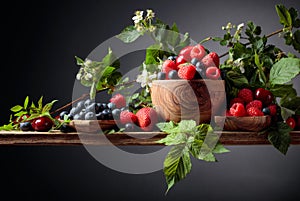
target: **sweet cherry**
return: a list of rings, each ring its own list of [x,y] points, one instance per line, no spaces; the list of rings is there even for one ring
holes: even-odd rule
[[[187,61],[183,55],[178,55],[178,57],[176,59],[176,64],[177,68],[182,64],[187,63]]]
[[[273,102],[274,98],[273,94],[270,91],[263,88],[257,88],[255,91],[254,95],[254,99],[261,100],[264,106],[268,106]]]
[[[36,131],[49,131],[52,127],[54,123],[53,122],[50,118],[46,116],[41,116],[43,117],[39,117],[33,120],[31,124],[33,129]]]
[[[288,119],[287,117],[286,124],[293,129],[296,127],[296,122],[294,118],[293,117],[289,117]]]

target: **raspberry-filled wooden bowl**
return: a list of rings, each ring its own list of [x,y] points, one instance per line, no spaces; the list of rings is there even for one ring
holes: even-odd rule
[[[156,80],[152,82],[151,93],[152,102],[156,110],[161,117],[166,121],[170,121],[179,122],[180,120],[187,119],[187,120],[192,119],[199,123],[209,123],[213,120],[212,116],[223,114],[225,109],[226,104],[226,100],[225,85],[224,80],[215,80],[205,79],[193,80],[175,79],[173,80]]]

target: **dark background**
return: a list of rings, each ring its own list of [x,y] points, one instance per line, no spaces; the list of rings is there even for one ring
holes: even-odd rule
[[[221,27],[230,22],[237,24],[251,20],[262,27],[264,35],[281,28],[275,9],[275,4],[282,2],[288,7],[293,6],[299,11],[299,2],[295,0],[283,1],[256,0],[250,1],[194,1],[190,0],[180,1],[118,1],[114,0],[106,1],[49,1],[37,2],[10,1],[6,6],[2,6],[1,18],[2,26],[2,75],[0,81],[1,90],[0,111],[1,116],[0,120],[1,124],[7,123],[10,115],[9,108],[17,104],[21,104],[27,95],[35,102],[43,95],[45,103],[56,98],[55,109],[71,101],[74,81],[78,68],[75,62],[74,56],[87,57],[91,51],[104,41],[117,34],[126,26],[132,23],[131,18],[135,10],[151,8],[156,12],[159,18],[170,24],[176,22],[181,32],[189,32],[193,40],[198,41],[209,36],[219,36],[223,34]],[[117,172],[102,165],[89,155],[85,148],[80,146],[66,146],[46,147],[32,146],[8,147],[2,146],[0,150],[0,190],[1,200],[13,200],[17,198],[25,200],[183,200],[300,200],[299,188],[300,184],[300,165],[299,161],[300,151],[300,146],[291,146],[285,157],[271,146],[234,146],[228,147],[232,152],[218,156],[219,162],[215,163],[207,163],[199,161],[193,161],[192,172],[172,189],[167,196],[163,195],[166,188],[163,171],[142,175],[131,175]],[[293,50],[285,46],[282,39],[275,36],[269,40],[288,52]],[[213,42],[209,42],[206,46],[220,54],[226,51]],[[133,149],[147,149],[151,152],[152,147],[137,147]],[[299,93],[299,78],[295,82]],[[129,65],[136,65],[134,57]]]

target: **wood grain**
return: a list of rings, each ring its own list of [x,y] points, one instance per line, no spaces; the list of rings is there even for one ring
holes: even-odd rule
[[[192,119],[199,123],[208,123],[211,121],[211,117],[217,114],[221,105],[225,105],[224,101],[226,97],[225,96],[225,88],[223,80],[189,80],[191,81],[183,80],[156,80],[152,82],[151,92],[151,96],[152,102],[156,108],[160,116],[167,121],[171,121],[178,122],[183,119]]]
[[[39,132],[33,131],[27,132],[17,131],[13,132],[9,131],[0,131],[0,146],[20,146],[18,145],[27,146],[32,146],[36,145],[40,146],[47,145],[63,146],[72,145],[106,145],[110,146],[112,145],[119,146],[138,145],[142,146],[157,145],[164,146],[155,142],[158,140],[163,138],[167,135],[162,132],[136,132],[118,133],[106,135],[98,133],[61,133],[60,131],[44,132]],[[267,139],[267,135],[260,135],[256,132],[242,132],[220,131],[215,131],[216,134],[220,135],[220,142],[226,145],[261,145],[259,144],[271,145]],[[290,134],[292,139],[291,144],[294,145],[300,145],[300,131],[292,131]]]

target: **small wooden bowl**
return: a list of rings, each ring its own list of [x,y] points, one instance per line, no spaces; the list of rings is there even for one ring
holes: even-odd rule
[[[192,119],[199,123],[208,123],[214,120],[210,118],[223,112],[218,111],[226,104],[226,98],[225,85],[224,80],[212,80],[208,79],[202,80],[191,80],[175,79],[173,80],[153,80],[151,88],[151,96],[152,102],[156,109],[158,113],[164,120],[178,122],[183,119]]]
[[[101,130],[103,131],[115,128],[116,126],[117,128],[117,122],[114,120],[72,120],[69,124],[75,128],[77,132],[96,132]]]
[[[256,132],[261,131],[269,126],[271,122],[271,116],[267,115],[265,116],[248,116],[244,117],[226,116],[215,116],[215,121],[216,125],[228,131],[239,131],[237,130],[244,131],[254,131]]]

